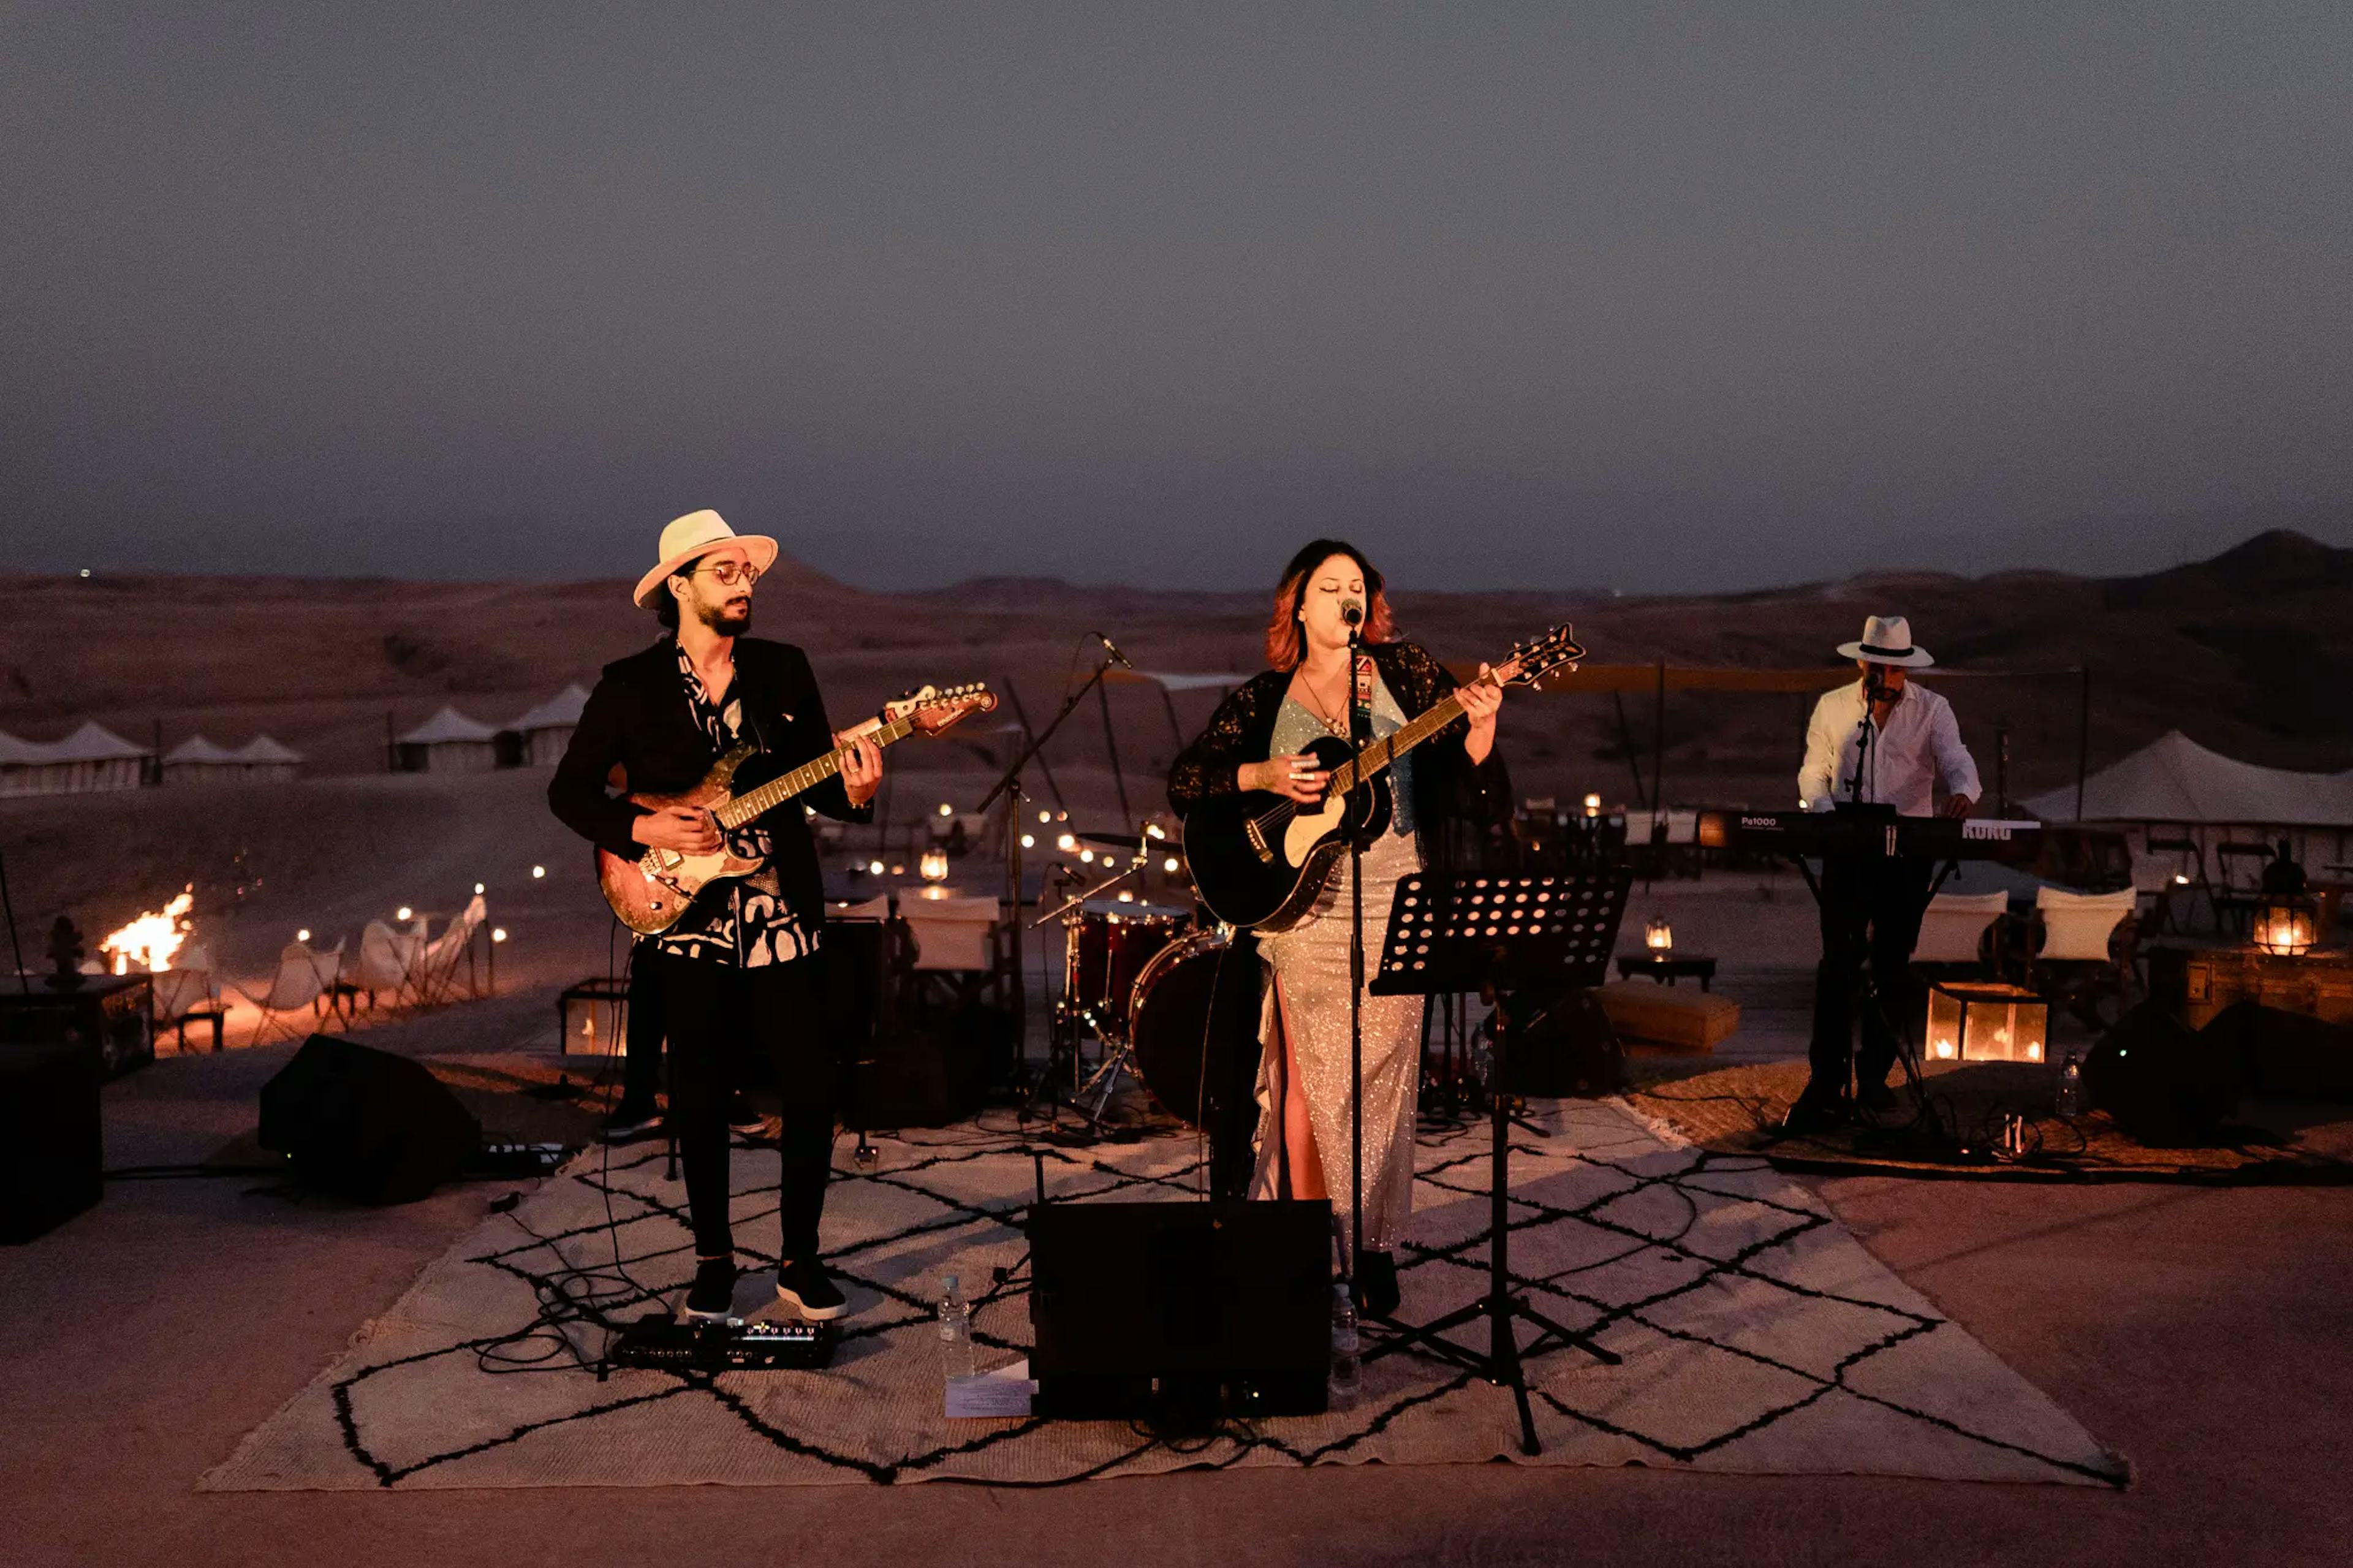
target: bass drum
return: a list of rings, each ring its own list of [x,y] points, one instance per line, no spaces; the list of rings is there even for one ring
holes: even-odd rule
[[[1135,1073],[1162,1109],[1190,1125],[1200,1126],[1206,1038],[1219,963],[1230,943],[1224,933],[1214,930],[1193,932],[1155,952],[1138,975],[1127,1012]]]

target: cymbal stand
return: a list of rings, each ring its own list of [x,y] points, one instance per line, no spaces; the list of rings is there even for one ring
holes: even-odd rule
[[[1078,1013],[1069,1000],[1077,983],[1078,956],[1071,942],[1066,939],[1064,998],[1060,1010],[1064,1022],[1073,1028],[1082,1016],[1105,1049],[1094,1073],[1074,1085],[1071,1102],[1085,1114],[1092,1129],[1099,1133],[1103,1130],[1105,1112],[1121,1072],[1133,1073],[1134,1045],[1124,1018],[1115,1016],[1108,1021]],[[1050,920],[1062,920],[1068,926],[1087,902],[1144,871],[1149,864],[1149,850],[1141,845],[1146,837],[1139,825],[1139,847],[1127,868],[1071,897],[1054,910],[1039,917],[1033,926],[1041,926]],[[1090,1093],[1096,1095],[1092,1110],[1083,1103]],[[1074,1079],[1077,1072],[1077,1051],[1072,1051]]]

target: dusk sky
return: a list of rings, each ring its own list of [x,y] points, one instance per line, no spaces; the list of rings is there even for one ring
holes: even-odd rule
[[[1310,533],[1343,531],[1415,585],[1723,589],[1890,566],[2146,568],[2279,522],[2353,545],[2353,5],[1474,5],[791,7],[12,5],[0,10],[0,567],[569,578],[639,572],[666,518],[707,504],[824,570],[872,587],[1016,574],[1196,587],[1260,586]]]

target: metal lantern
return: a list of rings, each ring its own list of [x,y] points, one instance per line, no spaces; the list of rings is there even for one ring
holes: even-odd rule
[[[1656,916],[1647,921],[1644,930],[1645,947],[1653,953],[1663,954],[1672,950],[1672,933],[1671,924],[1664,916]]]
[[[2316,940],[2316,909],[2312,900],[2298,896],[2270,897],[2258,908],[2253,927],[2253,939],[2256,946],[2274,956],[2297,956],[2309,951]]]
[[[627,1021],[627,984],[597,976],[564,991],[560,998],[563,1055],[612,1056],[624,1050]]]
[[[944,847],[926,848],[920,857],[919,868],[922,879],[928,883],[944,882],[949,875],[949,856]]]
[[[1946,982],[1932,985],[1928,994],[1924,1038],[1926,1058],[1931,1062],[1978,1061],[2044,1062],[2048,1037],[2048,1005],[2038,994],[2020,987],[1998,983]]]

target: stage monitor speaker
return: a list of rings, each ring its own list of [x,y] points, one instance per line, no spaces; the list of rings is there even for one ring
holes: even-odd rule
[[[1526,990],[1511,996],[1506,1005],[1520,1028],[1509,1041],[1508,1071],[1511,1093],[1537,1097],[1604,1096],[1625,1088],[1625,1050],[1593,988],[1569,986],[1542,998]]]
[[[98,1048],[88,1043],[18,1043],[0,1046],[0,1243],[17,1244],[33,1240],[98,1202],[102,1194],[100,1106],[101,1060]]]
[[[2189,1146],[2211,1141],[2237,1109],[2243,1084],[2243,1064],[2225,1041],[2199,1035],[2153,1000],[2134,1007],[2101,1037],[2084,1063],[2085,1088],[2093,1107],[2108,1113],[2121,1130],[2142,1142],[2154,1146]]]
[[[2298,1100],[2353,1102],[2353,1026],[2242,1000],[2229,1006],[2209,1022],[2200,1034],[2242,1064],[2249,1087],[2263,1093]]]
[[[1073,1419],[1149,1419],[1167,1430],[1201,1430],[1222,1417],[1316,1414],[1327,1405],[1333,1293],[1331,1205],[1319,1200],[1269,1202],[1054,1203],[1030,1210],[1032,1358],[1038,1415]]]
[[[370,1205],[399,1204],[424,1197],[437,1185],[459,1176],[480,1142],[480,1125],[420,1062],[329,1036],[315,1033],[260,1092],[260,1146],[287,1154],[300,1181],[311,1187]]]

